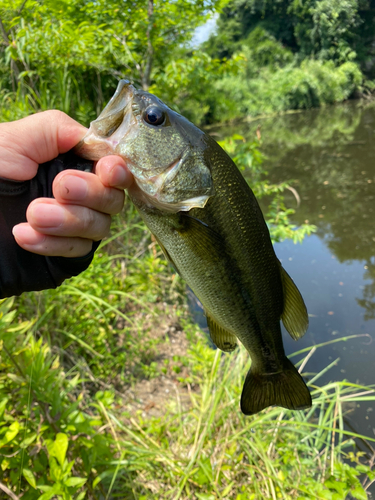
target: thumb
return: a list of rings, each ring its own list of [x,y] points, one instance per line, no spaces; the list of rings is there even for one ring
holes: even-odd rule
[[[0,177],[23,181],[33,178],[36,174],[39,164],[46,162],[71,149],[83,138],[87,129],[61,111],[51,110],[32,115],[17,121],[0,124]]]

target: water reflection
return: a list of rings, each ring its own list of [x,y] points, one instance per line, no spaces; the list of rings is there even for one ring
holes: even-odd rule
[[[304,347],[347,335],[361,334],[366,336],[329,346],[317,352],[309,362],[307,369],[315,373],[339,358],[334,366],[319,382],[344,379],[369,385],[375,383],[375,342],[369,343],[368,339],[375,336],[375,226],[374,222],[375,194],[375,103],[350,102],[343,105],[257,121],[250,124],[246,133],[251,137],[260,125],[264,151],[267,156],[265,167],[274,182],[292,179],[301,199],[301,204],[296,210],[293,222],[300,223],[307,220],[318,227],[316,235],[305,239],[302,245],[294,245],[289,241],[275,246],[278,255],[286,269],[296,281],[304,297],[310,314],[310,326],[305,338],[296,344],[284,335],[284,343],[288,354]],[[372,435],[375,430],[375,418],[370,407],[364,403],[360,407],[352,409],[351,423],[358,431]],[[289,206],[295,207],[296,201],[292,194],[285,193]],[[245,134],[243,125],[239,133]]]
[[[366,310],[364,317],[366,319],[364,320],[375,319],[375,264],[372,258],[372,262],[368,262],[366,266],[367,270],[364,277],[372,281],[372,283],[364,286],[363,291],[363,299],[357,299],[358,304]]]
[[[289,179],[295,179],[294,185],[300,196],[302,202],[295,215],[295,221],[299,223],[308,220],[318,227],[318,234],[332,254],[341,262],[363,261],[365,271],[362,278],[373,281],[371,285],[365,285],[362,298],[358,299],[358,303],[366,309],[366,319],[375,318],[375,226],[374,222],[375,198],[375,106],[352,102],[344,105],[301,113],[262,121],[261,126],[264,152],[267,154],[266,167],[274,181]],[[287,194],[290,205],[296,204],[292,196]],[[253,129],[259,124],[255,123],[249,129]]]

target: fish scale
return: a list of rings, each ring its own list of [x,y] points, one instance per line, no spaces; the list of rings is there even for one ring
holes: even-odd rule
[[[77,149],[78,154],[92,160],[104,154],[118,154],[122,156],[136,179],[129,191],[129,195],[149,229],[155,236],[167,258],[192,289],[204,307],[212,341],[221,349],[229,352],[235,348],[237,338],[249,352],[252,361],[241,396],[241,410],[249,416],[271,405],[277,405],[292,409],[302,409],[311,405],[311,396],[301,376],[285,355],[281,336],[280,319],[294,339],[300,338],[306,331],[308,324],[307,311],[299,291],[276,257],[265,221],[253,192],[231,159],[214,140],[151,94],[136,89],[126,81],[121,81],[114,96],[98,118],[91,125],[88,133]]]

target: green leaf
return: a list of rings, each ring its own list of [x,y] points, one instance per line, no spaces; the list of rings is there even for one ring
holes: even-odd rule
[[[57,484],[56,484],[53,486],[39,497],[38,500],[49,500],[55,496],[56,495],[62,493],[61,486]],[[39,485],[38,488],[42,489]],[[45,486],[44,489],[46,488]]]
[[[51,479],[55,482],[57,482],[61,480],[63,476],[62,469],[55,458],[51,456],[49,460],[50,469],[50,473]]]
[[[25,438],[20,444],[20,448],[26,448],[37,438],[37,434],[36,433],[32,433],[32,434]]]
[[[366,491],[365,491],[361,485],[357,485],[353,490],[350,490],[351,495],[356,499],[361,500],[367,500],[368,498]]]
[[[0,415],[1,417],[4,412],[5,408],[8,401],[8,399],[6,396],[0,403]]]
[[[22,471],[23,475],[29,484],[35,489],[36,489],[36,481],[34,476],[31,470],[25,468],[24,467]]]
[[[332,477],[328,479],[324,483],[327,488],[335,490],[339,493],[343,495],[346,488],[347,487],[346,484],[341,482],[342,481],[338,481],[333,477]]]
[[[8,458],[4,458],[1,463],[1,467],[2,471],[4,471],[9,468],[10,462]]]
[[[226,498],[228,494],[229,494],[233,487],[235,483],[235,481],[232,481],[222,492],[222,497]]]
[[[97,476],[94,480],[92,484],[93,488],[95,488],[97,484],[101,481],[102,478],[99,476]]]
[[[38,485],[38,489],[40,489],[42,491],[49,492],[53,487],[54,486],[46,485]]]
[[[57,459],[61,466],[63,465],[68,447],[68,436],[63,433],[57,433],[55,441],[49,440],[51,439],[46,439],[45,442],[49,455]]]
[[[18,433],[20,428],[20,424],[16,421],[9,426],[9,427],[4,436],[0,441],[0,447],[8,443],[14,439],[14,438]]]
[[[80,487],[82,486],[86,483],[87,479],[87,478],[74,477],[70,477],[65,481],[65,485],[68,486]]]

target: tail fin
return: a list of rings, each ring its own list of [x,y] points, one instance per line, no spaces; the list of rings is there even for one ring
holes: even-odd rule
[[[266,407],[274,405],[284,407],[288,409],[298,410],[306,408],[311,406],[312,402],[310,393],[304,381],[292,363],[286,357],[283,370],[277,373],[261,373],[250,370],[247,375],[244,385],[241,398],[241,411],[246,415],[251,415],[259,412]]]

